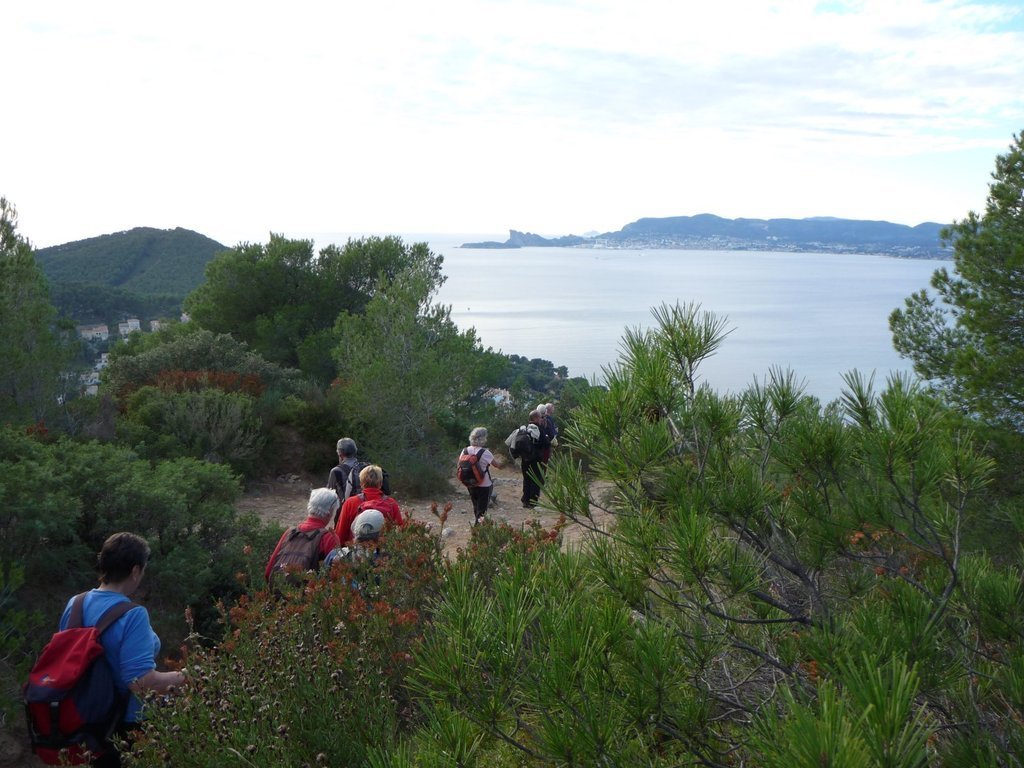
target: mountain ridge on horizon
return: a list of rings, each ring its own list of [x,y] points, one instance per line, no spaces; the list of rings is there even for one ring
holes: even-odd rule
[[[511,249],[526,247],[573,247],[712,250],[754,250],[810,252],[875,253],[912,258],[948,258],[951,250],[942,244],[941,233],[947,225],[929,221],[913,226],[875,220],[844,219],[839,217],[817,216],[800,219],[784,218],[764,219],[744,218],[728,219],[712,214],[698,214],[693,216],[649,217],[638,219],[617,231],[591,236],[569,235],[553,238],[510,229],[509,239],[504,242],[488,241],[462,244],[462,248]]]

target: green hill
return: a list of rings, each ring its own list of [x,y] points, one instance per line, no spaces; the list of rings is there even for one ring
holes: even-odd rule
[[[105,235],[36,250],[36,259],[50,283],[52,301],[62,315],[80,323],[99,322],[113,323],[131,316],[147,319],[178,316],[184,298],[203,282],[205,266],[217,253],[226,250],[225,246],[201,234],[181,228],[170,230],[140,227],[128,231]]]
[[[136,293],[151,294],[158,293],[185,296],[203,282],[205,266],[217,252],[227,250],[225,246],[201,234],[181,228],[168,230],[140,227],[128,231],[106,235],[36,250],[37,261],[51,283],[82,283],[124,289]]]

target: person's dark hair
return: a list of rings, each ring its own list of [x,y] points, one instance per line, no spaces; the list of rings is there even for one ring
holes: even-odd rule
[[[102,584],[116,584],[128,578],[135,566],[146,567],[150,554],[150,547],[144,538],[128,532],[120,532],[112,535],[105,541],[97,559],[97,568]]]

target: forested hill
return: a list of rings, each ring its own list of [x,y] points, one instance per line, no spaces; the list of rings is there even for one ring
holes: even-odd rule
[[[169,230],[142,227],[41,249],[35,252],[37,261],[50,283],[51,300],[61,314],[79,323],[103,322],[115,323],[128,317],[147,319],[178,317],[185,297],[204,281],[206,264],[218,253],[227,250],[225,246],[201,234],[182,228]]]
[[[105,235],[36,250],[36,258],[51,284],[74,283],[119,288],[142,294],[169,294],[184,297],[203,282],[205,266],[217,252],[227,250],[225,246],[201,234],[181,228],[170,230],[140,227],[128,231]]]
[[[948,257],[949,251],[941,246],[940,233],[944,225],[932,222],[923,223],[913,227],[884,221],[853,220],[827,217],[796,219],[729,219],[709,214],[639,219],[616,231],[587,237],[567,236],[551,239],[512,230],[506,242],[467,243],[462,247],[481,248],[515,248],[529,246],[577,246],[616,248],[665,248],[727,250],[758,250],[807,252],[882,253],[897,256],[921,258]]]

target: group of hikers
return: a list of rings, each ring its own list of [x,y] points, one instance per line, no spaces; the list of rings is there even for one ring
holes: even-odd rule
[[[534,508],[538,502],[552,448],[557,445],[558,428],[554,418],[554,403],[539,405],[529,413],[528,422],[510,433],[505,442],[512,458],[520,460],[523,482],[520,502],[524,508]],[[474,510],[474,522],[478,523],[486,514],[489,503],[493,497],[493,482],[489,470],[491,466],[501,470],[504,466],[487,447],[488,431],[485,427],[476,427],[470,432],[468,445],[459,456],[457,478],[468,487]]]
[[[378,465],[365,463],[357,458],[358,446],[351,437],[343,437],[337,443],[338,464],[330,471],[326,487],[311,491],[305,521],[284,532],[267,562],[264,575],[269,584],[276,575],[291,570],[315,570],[323,564],[329,567],[336,559],[351,560],[366,557],[371,546],[374,555],[379,554],[376,543],[386,525],[401,527],[405,521],[398,503],[390,494],[388,475]],[[505,441],[511,456],[520,460],[523,480],[521,503],[524,508],[532,508],[537,505],[552,447],[557,444],[558,427],[554,419],[554,404],[540,404],[528,414],[528,423],[514,430]],[[457,478],[467,486],[472,504],[475,524],[483,520],[493,496],[494,486],[490,471],[491,466],[500,469],[506,466],[487,448],[488,430],[481,426],[470,430],[469,444],[461,451],[457,465]]]
[[[33,750],[46,762],[59,765],[87,762],[99,766],[120,766],[116,740],[131,740],[141,717],[141,698],[148,692],[164,694],[186,683],[183,671],[160,672],[155,668],[161,642],[151,627],[147,610],[129,599],[144,577],[150,554],[149,544],[140,536],[123,531],[107,538],[98,556],[99,587],[70,598],[60,620],[59,629],[34,665],[24,692]],[[358,444],[345,436],[337,442],[338,465],[330,471],[326,487],[311,490],[305,520],[284,532],[267,562],[263,575],[270,586],[293,572],[329,567],[336,561],[355,561],[380,555],[378,540],[386,526],[399,527],[406,523],[399,506],[390,493],[388,474],[379,466],[357,460]],[[505,441],[511,456],[521,462],[523,482],[521,501],[524,508],[533,508],[538,501],[548,461],[558,436],[553,404],[542,404],[529,413],[528,422],[512,432]],[[489,469],[504,466],[487,447],[488,429],[475,427],[457,462],[457,477],[468,487],[476,525],[485,517],[495,487]]]
[[[337,444],[338,465],[330,471],[327,487],[312,490],[307,507],[307,519],[284,532],[266,564],[264,577],[271,585],[276,575],[292,570],[314,570],[324,563],[329,567],[336,559],[353,560],[366,556],[368,547],[378,540],[386,524],[402,526],[405,521],[397,502],[391,495],[387,476],[380,466],[362,462],[357,459],[358,446],[352,438],[342,437]]]

